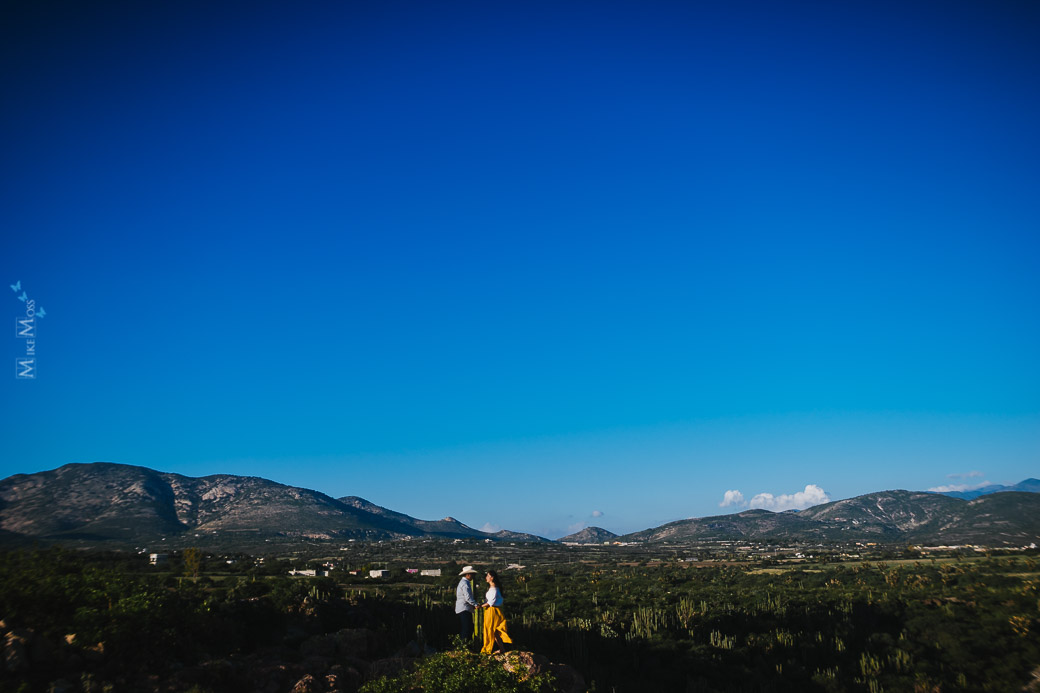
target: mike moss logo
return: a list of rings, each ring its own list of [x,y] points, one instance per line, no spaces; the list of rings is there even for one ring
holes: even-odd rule
[[[15,337],[24,340],[24,356],[18,356],[15,360],[15,379],[35,379],[37,372],[36,340],[37,336],[37,319],[45,317],[46,313],[42,306],[37,307],[35,300],[29,297],[22,288],[20,280],[10,286],[17,298],[25,304],[24,316],[18,315],[15,320]]]

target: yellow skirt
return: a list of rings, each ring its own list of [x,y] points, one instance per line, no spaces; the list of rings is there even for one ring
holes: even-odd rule
[[[489,607],[484,609],[483,618],[483,646],[481,652],[489,654],[493,651],[495,644],[513,643],[506,629],[506,621],[502,609],[498,607]]]

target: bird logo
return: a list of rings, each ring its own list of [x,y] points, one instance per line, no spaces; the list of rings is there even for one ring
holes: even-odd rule
[[[23,291],[19,297],[18,295],[18,299],[22,301],[26,301],[28,297],[25,291]]]
[[[41,318],[45,317],[46,313],[44,309],[42,307],[37,311],[36,312],[36,316]]]
[[[19,279],[15,284],[11,285],[10,286],[13,291],[17,293],[17,292],[21,290],[21,283]]]

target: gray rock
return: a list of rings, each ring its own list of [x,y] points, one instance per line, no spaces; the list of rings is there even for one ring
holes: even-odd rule
[[[4,645],[3,656],[5,669],[12,673],[20,673],[29,670],[28,643],[27,632],[16,630],[8,633],[4,640]]]
[[[322,689],[322,685],[314,676],[307,674],[297,681],[293,688],[291,689],[291,693],[321,693]]]

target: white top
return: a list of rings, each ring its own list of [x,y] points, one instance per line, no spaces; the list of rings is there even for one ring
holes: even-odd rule
[[[502,597],[497,587],[491,586],[486,594],[487,605],[492,606],[499,607],[502,605],[503,601]]]

